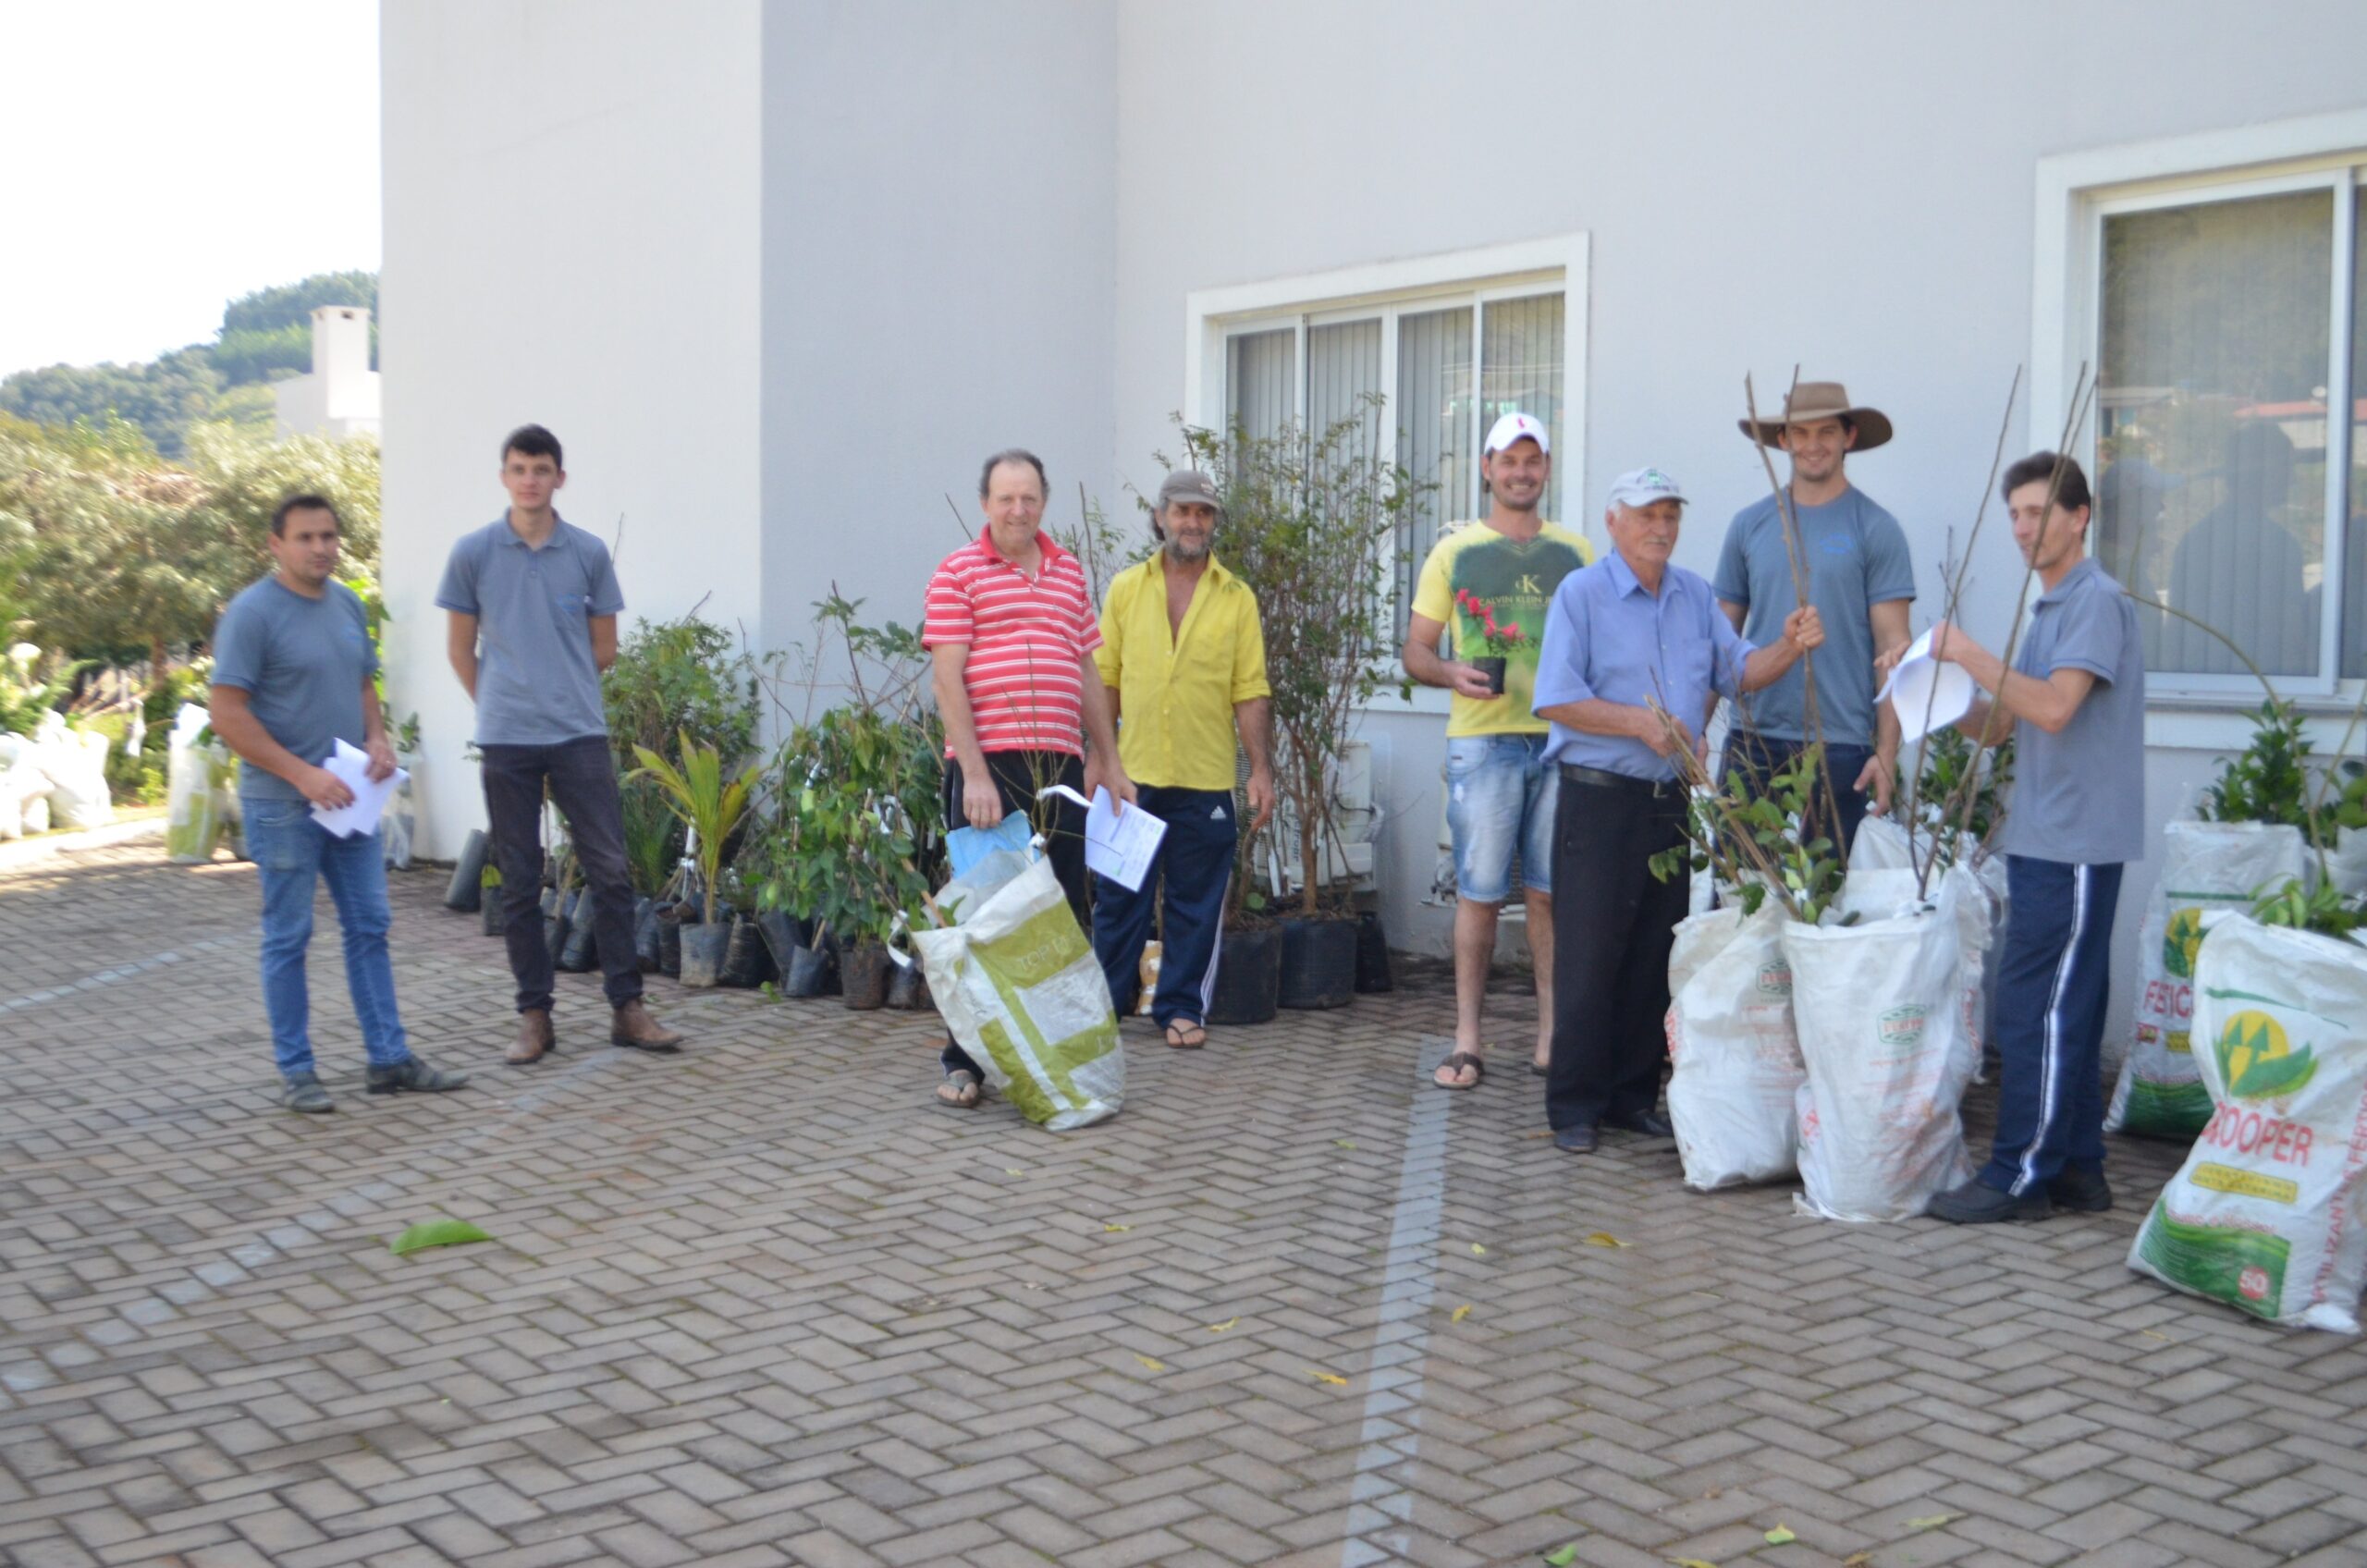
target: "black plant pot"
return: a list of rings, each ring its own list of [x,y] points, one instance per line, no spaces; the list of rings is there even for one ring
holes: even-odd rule
[[[1274,926],[1244,929],[1226,929],[1222,934],[1213,998],[1205,1021],[1208,1025],[1235,1026],[1270,1023],[1277,1011],[1282,954],[1282,932]]]
[[[474,912],[480,909],[483,896],[482,876],[489,851],[484,830],[471,830],[465,839],[448,887],[445,901],[447,907],[457,912]]]
[[[1478,657],[1468,662],[1487,680],[1489,692],[1501,696],[1505,691],[1507,659],[1503,656],[1491,656]]]
[[[659,957],[658,973],[667,977],[678,977],[681,974],[682,962],[681,936],[684,930],[684,913],[679,906],[669,909],[661,905],[659,925]]]
[[[1358,918],[1355,971],[1355,990],[1360,994],[1388,993],[1393,990],[1393,973],[1384,930],[1378,912],[1367,911]]]
[[[842,953],[840,964],[844,1005],[850,1010],[865,1011],[880,1009],[886,1005],[891,963],[885,946],[873,941],[864,941]]]
[[[775,973],[762,937],[754,923],[741,915],[733,915],[728,923],[729,934],[725,955],[718,975],[719,985],[738,988],[754,988],[766,983]]]
[[[839,951],[835,937],[825,933],[820,938],[818,946],[799,945],[790,953],[791,962],[785,966],[781,990],[787,997],[805,998],[817,998],[837,993],[840,983],[838,961]]]
[[[635,900],[633,924],[636,966],[642,974],[658,973],[662,957],[662,926],[654,899],[643,897]]]
[[[731,929],[728,924],[719,921],[712,925],[692,925],[680,927],[681,983],[689,987],[712,987],[719,983],[720,973],[727,955]]]
[[[569,896],[567,903],[568,915],[566,939],[563,946],[555,955],[556,968],[566,973],[588,973],[599,967],[599,954],[595,937],[591,897],[587,891],[579,891]]]
[[[502,937],[507,930],[501,887],[497,884],[482,888],[478,908],[481,917],[481,928],[486,937]]]
[[[933,999],[923,970],[916,960],[908,965],[893,966],[886,1003],[890,1010],[920,1012],[933,1011]]]
[[[1282,922],[1282,979],[1278,1005],[1291,1010],[1327,1010],[1351,1005],[1355,990],[1357,925],[1349,918],[1291,918]]]
[[[567,896],[556,889],[546,888],[542,893],[541,905],[545,925],[546,946],[555,963],[564,949],[569,925]]]
[[[805,934],[804,922],[786,910],[765,909],[754,916],[754,924],[766,948],[777,976],[785,980],[791,970],[794,954],[803,945]]]

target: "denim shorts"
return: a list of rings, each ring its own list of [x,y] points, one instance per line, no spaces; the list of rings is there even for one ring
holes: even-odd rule
[[[1499,734],[1450,738],[1443,774],[1458,895],[1477,903],[1501,903],[1509,897],[1512,865],[1517,850],[1525,889],[1550,894],[1558,770],[1544,759],[1545,734]]]

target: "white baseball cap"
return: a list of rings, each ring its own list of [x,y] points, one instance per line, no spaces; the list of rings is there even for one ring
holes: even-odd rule
[[[1641,507],[1664,499],[1673,499],[1682,504],[1686,501],[1676,481],[1663,471],[1650,466],[1625,472],[1613,481],[1609,493],[1609,502],[1614,506]]]
[[[1530,439],[1536,442],[1540,451],[1550,455],[1551,446],[1544,425],[1533,417],[1520,412],[1503,414],[1490,428],[1483,447],[1483,457],[1503,450],[1521,439]]]

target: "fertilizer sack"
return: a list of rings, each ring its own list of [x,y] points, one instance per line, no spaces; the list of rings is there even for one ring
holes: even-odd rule
[[[2212,1106],[2189,1047],[2194,999],[2193,968],[2205,911],[2249,908],[2255,889],[2303,876],[2305,848],[2300,828],[2288,826],[2179,821],[2165,826],[2162,874],[2138,939],[2141,967],[2133,1036],[2124,1057],[2103,1124],[2108,1131],[2185,1141],[2193,1139],[2212,1115]]]
[[[228,753],[218,741],[199,740],[210,721],[208,711],[194,704],[184,704],[169,735],[167,746],[167,801],[166,848],[168,861],[174,864],[202,864],[210,861],[226,828],[219,807],[223,781],[227,773]]]
[[[1673,1073],[1666,1092],[1686,1185],[1699,1191],[1789,1178],[1797,1169],[1797,1131],[1796,1096],[1806,1076],[1792,1011],[1792,977],[1780,936],[1788,917],[1771,899],[1752,916],[1730,907],[1690,916],[1676,927],[1670,962],[1671,1002],[1665,1024]]]
[[[2213,1110],[2186,1161],[2157,1199],[2130,1250],[2130,1266],[2178,1288],[2279,1324],[2356,1333],[2362,1285],[2367,1283],[2367,1231],[2359,1208],[2367,1196],[2367,951],[2353,943],[2230,916],[2215,923],[2196,962],[2192,1053]]]
[[[1118,1113],[1123,1098],[1124,1061],[1107,980],[1047,861],[1004,850],[987,855],[938,894],[938,908],[954,925],[910,933],[938,1009],[963,1048],[980,1064],[992,1085],[1034,1122],[1058,1132],[1085,1126]]]
[[[1914,873],[1895,870],[1852,871],[1825,925],[1784,924],[1780,936],[1794,975],[1793,1006],[1807,1076],[1797,1094],[1802,1212],[1851,1221],[1895,1220],[1919,1217],[1933,1194],[1972,1176],[1959,1114],[1961,1098],[1979,1064],[1977,1013],[1989,922],[1986,900],[1968,871],[1953,866],[1940,876],[1930,898],[1918,897]]]

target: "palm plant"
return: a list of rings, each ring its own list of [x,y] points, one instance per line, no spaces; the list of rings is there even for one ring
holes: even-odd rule
[[[636,743],[633,749],[641,766],[629,778],[653,780],[664,797],[668,807],[691,834],[703,892],[705,922],[711,925],[717,921],[717,888],[727,843],[749,805],[750,785],[746,774],[725,782],[721,753],[716,746],[693,741],[687,730],[678,732],[682,763],[677,767],[650,748]]]

